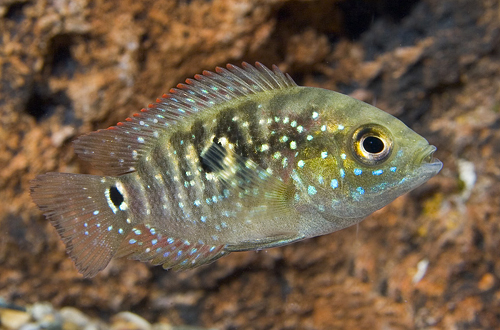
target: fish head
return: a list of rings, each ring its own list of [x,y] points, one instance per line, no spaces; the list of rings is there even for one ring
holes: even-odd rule
[[[441,170],[442,162],[433,157],[436,147],[429,144],[427,140],[408,127],[401,121],[393,116],[377,108],[357,100],[353,100],[355,110],[347,112],[351,115],[345,119],[345,128],[334,133],[336,144],[340,152],[339,166],[343,171],[341,204],[342,216],[356,218],[364,217],[388,204],[398,197],[414,189],[427,181]]]
[[[316,213],[331,221],[342,219],[342,228],[353,224],[388,204],[398,197],[414,189],[427,181],[441,170],[442,163],[432,156],[437,148],[429,144],[427,140],[412,130],[397,118],[373,106],[341,94],[336,94],[331,103],[331,107],[319,112],[318,118],[327,118],[318,123],[317,131],[321,134],[313,138],[308,152],[303,153],[305,160],[299,162],[299,166],[296,172],[304,191]]]

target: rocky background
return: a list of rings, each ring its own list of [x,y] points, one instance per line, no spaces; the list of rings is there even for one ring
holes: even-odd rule
[[[32,306],[45,300],[57,309],[74,307],[91,317],[115,324],[115,329],[127,329],[128,325],[116,325],[118,312],[131,311],[151,323],[229,329],[500,329],[500,8],[498,0],[328,0],[324,1],[262,0],[147,0],[0,0],[0,303],[0,328],[18,328],[1,317],[14,306]],[[185,78],[222,64],[259,60],[267,65],[276,64],[302,85],[329,88],[358,97],[397,116],[439,148],[436,154],[444,163],[444,170],[427,184],[378,211],[356,227],[281,248],[232,254],[206,267],[179,273],[128,260],[115,260],[93,280],[83,279],[76,271],[56,233],[29,199],[29,180],[46,171],[97,173],[77,158],[70,143],[75,137],[96,129],[108,127],[134,113]]]

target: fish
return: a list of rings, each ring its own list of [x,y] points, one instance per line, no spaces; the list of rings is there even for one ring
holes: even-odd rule
[[[387,112],[338,92],[319,88],[298,86],[291,77],[274,65],[270,69],[257,61],[254,66],[244,62],[240,67],[231,64],[198,74],[175,87],[142,110],[114,126],[81,136],[74,141],[75,152],[84,161],[89,162],[104,175],[97,175],[49,172],[38,176],[30,182],[31,197],[58,232],[78,270],[84,277],[92,277],[105,268],[113,257],[126,257],[176,270],[191,269],[214,261],[232,252],[267,249],[334,232],[356,224],[375,211],[427,181],[441,170],[443,164],[433,156],[436,147]]]

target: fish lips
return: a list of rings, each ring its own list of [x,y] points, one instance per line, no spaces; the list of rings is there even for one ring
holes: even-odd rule
[[[438,149],[432,145],[428,145],[422,149],[417,155],[415,162],[418,163],[420,162],[421,166],[418,172],[423,172],[420,174],[429,178],[435,175],[442,169],[443,163],[438,159],[434,157],[434,152]]]

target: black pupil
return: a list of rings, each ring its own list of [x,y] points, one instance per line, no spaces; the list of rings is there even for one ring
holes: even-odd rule
[[[363,147],[368,153],[372,153],[374,154],[382,152],[384,149],[384,145],[383,141],[379,138],[374,136],[368,136],[370,137],[366,137],[363,141]]]

